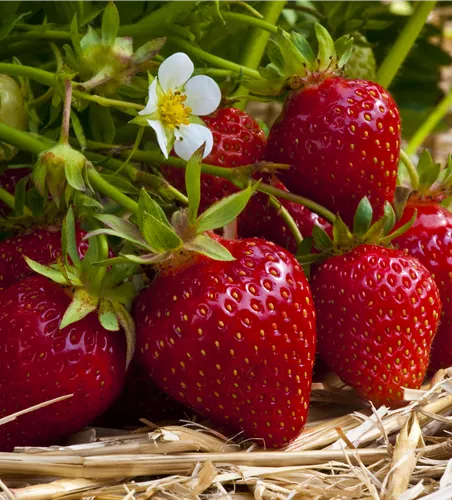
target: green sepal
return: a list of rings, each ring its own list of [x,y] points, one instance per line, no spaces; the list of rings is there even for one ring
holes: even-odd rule
[[[395,191],[394,198],[394,208],[397,220],[400,220],[403,214],[406,204],[412,193],[411,187],[397,186]]]
[[[171,225],[168,220],[165,213],[157,202],[151,198],[147,191],[143,187],[140,192],[140,195],[138,203],[139,210],[137,215],[138,225],[140,229],[142,229],[143,223],[143,215],[146,213],[154,217],[169,228],[171,229]]]
[[[143,127],[149,127],[148,120],[148,119],[152,119],[151,116],[153,115],[137,115],[127,123],[137,125]]]
[[[204,255],[214,260],[221,261],[231,261],[235,260],[235,259],[228,249],[223,246],[222,244],[206,235],[202,234],[198,234],[194,239],[184,245],[184,248]]]
[[[314,243],[314,239],[312,235],[308,237],[304,238],[303,239],[298,246],[295,255],[296,258],[304,256],[311,254],[313,247]],[[316,227],[320,227],[316,224],[314,224],[313,228],[313,232]]]
[[[78,59],[82,56],[82,48],[80,43],[81,37],[78,30],[78,25],[77,14],[74,14],[74,15],[71,22],[70,29],[70,35],[73,48],[74,51]],[[77,69],[78,65],[78,64],[75,66],[71,66]]]
[[[166,260],[172,255],[170,251],[160,254],[151,253],[137,256],[132,254],[123,254],[118,258],[108,260],[98,264],[106,265],[110,262],[114,261],[119,263],[130,262],[142,265],[150,265],[162,262]]]
[[[79,278],[74,274],[70,272],[63,274],[59,268],[55,265],[47,266],[39,263],[31,259],[24,255],[24,258],[31,269],[38,274],[42,275],[59,284],[66,286],[81,286],[82,284]]]
[[[62,254],[66,264],[69,265],[68,257],[70,257],[72,263],[76,269],[80,269],[80,258],[78,252],[76,239],[75,220],[73,211],[71,206],[68,208],[67,214],[63,221],[62,226],[61,232],[62,244]]]
[[[107,226],[110,230],[103,229],[95,230],[86,235],[84,239],[100,234],[107,234],[127,240],[144,249],[149,250],[149,246],[141,234],[137,227],[127,220],[122,219],[116,216],[108,214],[99,214],[95,217],[101,222]]]
[[[161,253],[169,250],[173,250],[183,245],[183,243],[181,239],[172,228],[165,224],[155,217],[145,212],[142,216],[142,227],[141,231],[146,241],[153,250],[154,252]]]
[[[427,193],[432,186],[438,179],[440,173],[441,167],[440,163],[432,164],[423,170],[419,177],[419,184],[418,191],[422,193]]]
[[[417,171],[419,176],[422,176],[425,172],[433,163],[433,159],[431,155],[428,150],[424,149],[421,154],[418,161],[417,167]]]
[[[126,370],[132,360],[136,345],[136,333],[135,324],[130,314],[124,306],[120,303],[116,302],[112,302],[115,309],[118,320],[125,334],[126,340],[127,351],[126,352]]]
[[[316,36],[318,43],[318,52],[317,59],[319,62],[319,70],[322,71],[326,70],[330,67],[336,62],[337,58],[336,50],[334,42],[331,36],[327,30],[319,23],[315,23],[314,27]]]
[[[350,244],[354,239],[354,238],[351,232],[340,216],[337,216],[333,225],[333,239],[335,246],[346,246]]]
[[[101,175],[108,183],[112,185],[123,193],[128,194],[135,195],[139,193],[139,189],[135,186],[127,179],[119,175],[102,173]]]
[[[43,197],[47,194],[46,188],[46,184],[47,166],[46,162],[40,160],[41,154],[33,169],[32,178],[33,182],[39,194]]]
[[[235,219],[242,211],[246,206],[249,200],[258,187],[259,181],[253,184],[250,184],[247,188],[224,198],[207,209],[197,220],[197,234],[207,231],[217,229],[225,226]]]
[[[119,14],[117,9],[113,1],[109,1],[104,11],[102,18],[102,25],[101,29],[102,43],[106,46],[113,46],[116,37],[118,32],[119,26]]]
[[[303,36],[293,30],[290,35],[290,39],[297,49],[303,58],[305,62],[307,69],[311,71],[315,69],[317,63],[315,55],[309,43]]]
[[[28,175],[18,181],[15,187],[14,194],[14,202],[15,200],[14,208],[14,212],[15,216],[23,216],[26,204],[26,199],[27,195],[26,190],[30,177]]]
[[[195,225],[196,221],[201,198],[201,166],[205,150],[205,146],[204,144],[194,152],[187,164],[185,172],[185,183],[187,195],[189,201],[188,208],[188,220],[191,225]]]
[[[387,201],[386,200],[384,207],[384,216],[387,220],[385,225],[384,226],[383,231],[383,235],[387,235],[391,232],[394,227],[397,220],[397,219],[393,206]]]
[[[96,31],[89,25],[88,26],[87,33],[81,38],[80,43],[81,48],[84,54],[86,54],[90,48],[100,44],[101,41]]]
[[[105,299],[100,299],[99,303],[98,314],[99,321],[103,328],[109,331],[118,331],[120,328],[119,322],[117,318],[115,309],[110,301]]]
[[[340,69],[344,67],[348,61],[353,51],[354,47],[354,39],[349,35],[345,35],[335,41],[335,48],[337,56],[337,65]]]
[[[83,127],[78,117],[73,110],[71,113],[71,121],[73,130],[78,141],[81,149],[83,151],[86,149],[87,145],[86,137],[84,132]]]
[[[133,65],[140,65],[146,62],[156,56],[160,51],[166,42],[166,38],[156,38],[146,43],[137,49],[132,58]]]
[[[333,247],[333,242],[327,232],[321,227],[316,224],[314,224],[312,231],[312,240],[310,245],[312,248],[312,243],[314,243],[316,248],[322,251],[330,249]],[[310,247],[309,251],[312,249]],[[307,246],[307,243],[304,244]],[[305,239],[302,240],[305,241]],[[302,254],[305,255],[307,254]]]
[[[79,321],[91,313],[97,310],[99,302],[99,298],[91,296],[85,288],[76,288],[74,292],[72,300],[61,321],[59,328],[62,329],[71,324]]]
[[[102,283],[103,288],[107,289],[112,289],[121,283],[122,283],[129,277],[138,272],[139,268],[137,264],[127,261],[128,262],[118,264],[117,262],[110,271],[106,275]],[[112,259],[106,259],[107,262]]]
[[[400,236],[405,233],[408,229],[410,229],[416,220],[417,216],[417,209],[414,210],[414,211],[411,219],[395,231],[380,239],[379,243],[382,244],[388,244],[396,238]]]
[[[288,75],[296,75],[302,77],[306,75],[306,69],[309,63],[309,62],[298,49],[287,32],[280,30],[277,43],[278,43],[283,61],[284,72]]]
[[[367,232],[361,237],[364,242],[376,242],[381,239],[384,233],[385,228],[388,222],[388,216],[389,215],[385,214],[373,224],[371,226]]]
[[[369,229],[371,225],[372,221],[373,214],[373,210],[369,200],[367,197],[363,197],[360,202],[354,217],[353,226],[353,231],[356,236],[360,237],[364,235]]]

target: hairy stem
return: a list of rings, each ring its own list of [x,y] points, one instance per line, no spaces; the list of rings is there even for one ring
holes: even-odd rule
[[[277,27],[274,25],[276,22],[280,12],[282,11],[284,7],[286,2],[282,1],[274,0],[275,1],[266,2],[264,6],[263,20],[249,15],[233,12],[222,12],[222,15],[225,20],[235,21],[256,28],[267,31],[270,33],[276,34],[278,31]],[[279,10],[278,14],[275,20],[275,16],[271,17],[266,17],[265,11],[273,10]],[[281,4],[279,9],[275,6],[269,6],[269,4]],[[247,48],[249,47],[247,43]]]
[[[254,70],[258,68],[265,51],[271,33],[277,33],[277,27],[273,25],[278,21],[280,15],[285,6],[286,2],[278,0],[270,1],[264,3],[263,12],[264,21],[257,19],[253,17],[240,14],[235,14],[235,19],[238,16],[251,19],[254,27],[252,28],[248,36],[245,46],[246,48],[241,63],[244,66]],[[239,96],[244,96],[248,95],[248,89],[241,84],[234,95]],[[247,99],[243,99],[234,106],[240,109],[245,109],[247,103]],[[267,30],[268,26],[273,26],[273,31]],[[261,25],[264,24],[265,28]]]
[[[262,79],[257,71],[241,65],[219,57],[205,51],[188,41],[176,36],[168,36],[167,41],[177,46],[183,50],[204,61],[217,67],[233,71],[234,72],[240,74],[240,73],[254,79]]]
[[[415,190],[417,190],[419,186],[419,176],[415,166],[414,166],[409,157],[407,153],[402,149],[401,148],[400,155],[400,159],[402,163],[403,163],[407,170],[409,175],[412,187]]]
[[[297,246],[302,242],[303,238],[301,233],[295,221],[291,215],[285,207],[273,196],[269,196],[269,200],[272,207],[276,210],[278,214],[284,221],[291,232],[295,240]]]
[[[437,1],[422,1],[418,3],[415,11],[408,21],[380,67],[377,73],[376,81],[383,86],[387,88],[391,83],[397,72],[410,51],[415,41],[422,29]]]
[[[407,156],[415,153],[419,147],[423,144],[425,140],[430,134],[445,115],[450,111],[452,104],[452,89],[441,101],[422,124],[412,137],[406,149]]]
[[[10,193],[3,188],[0,187],[0,200],[13,210],[15,207],[15,197]]]
[[[71,113],[72,93],[72,86],[70,80],[65,80],[65,94],[62,123],[60,137],[60,144],[68,144],[69,139],[70,117]]]

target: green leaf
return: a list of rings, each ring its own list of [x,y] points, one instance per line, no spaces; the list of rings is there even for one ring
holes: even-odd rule
[[[77,192],[74,193],[74,201],[75,207],[76,205],[80,211],[80,209],[93,208],[102,211],[104,207],[103,206],[102,204],[95,199],[91,197],[81,193],[77,191]]]
[[[290,37],[293,43],[302,56],[306,63],[308,69],[313,70],[315,67],[317,61],[314,53],[312,50],[311,46],[307,40],[303,36],[296,32],[292,30]]]
[[[180,247],[183,243],[180,237],[172,229],[155,217],[145,212],[142,217],[142,233],[146,241],[149,245],[156,253],[160,253]]]
[[[247,188],[224,198],[210,207],[203,213],[200,216],[197,221],[197,233],[202,233],[211,230],[220,228],[225,226],[236,218],[246,206],[249,200],[258,187],[258,182],[253,185],[251,183]]]
[[[78,117],[73,110],[71,113],[71,121],[74,132],[79,143],[82,151],[86,149],[87,145],[86,138],[80,121]]]
[[[187,164],[185,172],[185,180],[186,190],[189,202],[188,209],[188,220],[191,225],[195,225],[201,198],[201,166],[205,149],[205,144],[204,144],[194,152]]]
[[[368,230],[372,222],[373,210],[370,202],[367,197],[363,197],[358,205],[354,220],[353,233],[359,237],[363,236]]]
[[[7,17],[2,16],[0,31],[0,40],[3,40],[11,31],[22,19],[30,14],[30,12],[26,12],[19,15],[13,14],[6,16]],[[3,11],[3,5],[2,8]]]
[[[316,224],[314,224],[312,231],[312,237],[315,247],[319,250],[326,250],[332,248],[333,242],[327,232],[321,227]],[[312,241],[311,244],[312,247]]]
[[[61,321],[60,326],[60,330],[84,318],[89,314],[97,309],[99,301],[99,299],[91,296],[85,288],[77,288],[74,293],[72,300]]]
[[[98,105],[95,103],[90,103],[89,110],[89,123],[92,136],[95,141],[111,144],[114,142],[115,132],[115,127],[110,108]]]
[[[336,60],[336,51],[334,42],[331,36],[327,30],[323,26],[318,23],[314,24],[315,29],[316,37],[318,41],[318,53],[317,58],[319,62],[319,71],[323,71],[327,69],[330,65],[332,61]]]
[[[149,247],[137,227],[127,220],[122,219],[113,215],[107,214],[99,214],[95,217],[108,227],[111,231],[102,230],[96,230],[89,233],[85,238],[91,237],[97,234],[108,234],[113,235],[131,242],[140,247],[149,250]],[[99,232],[103,231],[103,233]]]
[[[419,178],[419,191],[426,193],[430,188],[438,179],[440,173],[441,165],[438,163],[431,165],[425,169],[423,171]]]
[[[193,240],[185,244],[185,248],[196,252],[204,255],[214,260],[221,261],[231,261],[235,260],[235,259],[228,249],[227,249],[217,241],[204,234],[198,234]]]
[[[113,46],[116,37],[118,32],[120,20],[118,11],[113,1],[109,1],[104,11],[102,19],[102,44],[109,46]]]
[[[71,206],[69,208],[66,216],[63,221],[62,228],[62,250],[63,256],[67,264],[68,260],[67,257],[69,256],[72,262],[76,269],[80,269],[80,258],[78,252],[76,237],[75,220],[73,211]]]

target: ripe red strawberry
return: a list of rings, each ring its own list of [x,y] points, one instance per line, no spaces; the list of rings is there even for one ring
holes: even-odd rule
[[[291,254],[270,242],[256,238],[221,242],[237,260],[230,261],[215,261],[199,255],[179,263],[178,267],[161,271],[152,284],[139,295],[134,304],[133,313],[137,328],[137,351],[138,359],[164,391],[200,414],[244,432],[249,437],[262,438],[267,446],[278,447],[287,443],[298,435],[306,422],[312,379],[312,368],[315,351],[315,314],[308,283],[302,270]]]
[[[109,409],[96,421],[96,425],[106,427],[121,428],[129,426],[136,426],[140,425],[140,419],[144,418],[154,423],[174,420],[185,419],[192,413],[188,409],[168,396],[157,387],[147,372],[141,366],[134,362],[130,367],[124,389],[119,397]]]
[[[338,214],[350,225],[359,202],[364,196],[368,197],[374,209],[375,219],[382,215],[385,201],[392,201],[395,189],[400,143],[400,117],[396,104],[386,90],[377,84],[363,80],[347,80],[341,77],[330,76],[323,79],[314,73],[302,89],[291,93],[277,122],[273,127],[269,135],[266,159],[274,162],[291,164],[292,168],[281,173],[281,178],[289,190],[312,199]]]
[[[81,429],[105,410],[119,394],[123,386],[125,369],[125,340],[122,332],[110,332],[101,327],[96,315],[92,313],[78,322],[60,330],[59,325],[71,299],[62,287],[39,275],[31,275],[0,292],[0,418],[63,395],[73,394],[72,398],[19,417],[13,422],[0,426],[0,451],[11,450],[14,446],[31,445],[47,445],[57,443],[61,438]]]
[[[272,241],[294,253],[297,245],[294,238],[287,225],[280,216],[274,207],[270,205],[268,196],[262,193],[257,193],[251,199],[246,208],[238,218],[238,234],[242,237],[260,237]],[[314,225],[318,225],[330,233],[331,231],[331,224],[318,215],[302,205],[281,198],[280,201],[283,207],[287,209],[297,225],[303,237],[307,237],[311,236]],[[284,191],[288,192],[283,183],[275,177],[270,182],[275,187]]]
[[[409,221],[417,209],[417,217],[410,229],[393,241],[399,248],[407,251],[421,262],[431,273],[439,289],[443,307],[440,326],[433,345],[430,366],[431,371],[452,366],[452,305],[451,301],[452,287],[452,214],[438,203],[434,202],[417,202],[413,200],[408,203],[398,224],[399,227]]]
[[[375,405],[386,404],[396,404],[403,396],[403,387],[420,388],[428,366],[431,345],[438,327],[441,305],[438,289],[430,273],[418,260],[399,251],[374,245],[362,245],[345,254],[329,258],[312,271],[311,286],[318,318],[318,347],[321,355],[331,370],[335,371],[343,381],[353,387],[361,397],[371,400]]]
[[[7,169],[0,174],[0,187],[12,194],[14,194],[15,188],[17,183],[23,178],[31,173],[30,169],[24,168],[20,168],[16,169]],[[0,213],[10,212],[10,209],[4,202],[0,201]]]
[[[252,164],[263,159],[264,152],[266,145],[266,137],[259,125],[253,118],[243,111],[233,108],[221,108],[211,115],[203,117],[204,122],[213,133],[213,148],[211,154],[204,159],[204,163],[230,168]],[[204,173],[201,177],[201,196],[200,211],[202,212],[217,201],[237,191],[236,187],[227,180]],[[185,171],[174,167],[162,166],[162,171],[169,182],[181,191],[185,191]]]
[[[61,233],[60,229],[56,227],[36,228],[30,232],[8,238],[0,243],[0,287],[4,288],[9,286],[25,276],[32,273],[23,256],[25,255],[41,264],[49,264],[55,262],[57,257],[61,255]],[[88,243],[81,238],[86,234],[82,229],[77,229],[76,235],[79,253],[81,257],[86,251],[88,247]]]

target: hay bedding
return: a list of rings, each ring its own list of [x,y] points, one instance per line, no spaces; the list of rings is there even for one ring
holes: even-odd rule
[[[190,421],[161,427],[143,420],[144,427],[134,431],[123,431],[108,429],[87,429],[72,437],[67,445],[44,448],[20,448],[14,453],[0,453],[0,500],[31,500],[95,498],[99,500],[134,499],[221,499],[228,500],[263,499],[413,499],[444,500],[452,498],[452,383],[452,369],[438,372],[422,391],[406,390],[407,407],[395,410],[371,407],[356,398],[352,390],[342,386],[338,378],[330,374],[322,383],[314,383],[309,421],[302,434],[283,451],[265,451],[257,442],[240,440],[240,435],[231,441],[211,427]]]

